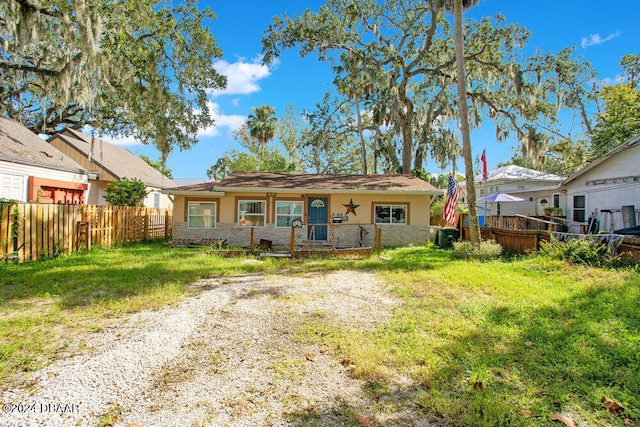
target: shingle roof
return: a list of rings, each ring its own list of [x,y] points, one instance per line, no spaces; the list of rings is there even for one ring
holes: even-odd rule
[[[86,174],[86,170],[80,165],[68,157],[32,132],[21,124],[11,119],[0,117],[0,160],[8,161],[22,164],[26,164],[75,173]]]
[[[340,175],[310,174],[274,173],[248,172],[234,172],[213,186],[217,191],[238,190],[316,190],[329,191],[388,192],[421,193],[428,194],[439,194],[443,192],[428,183],[412,175]]]
[[[157,170],[148,164],[138,156],[123,148],[100,140],[96,138],[94,140],[92,154],[92,162],[94,162],[106,170],[119,179],[126,178],[136,178],[143,182],[146,186],[157,187],[162,189],[176,186],[176,184]],[[50,138],[59,137],[84,155],[88,157],[91,145],[92,137],[71,129],[66,129]]]

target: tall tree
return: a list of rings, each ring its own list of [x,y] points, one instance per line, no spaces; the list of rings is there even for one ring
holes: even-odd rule
[[[460,125],[462,137],[462,151],[465,167],[466,184],[468,195],[467,200],[469,209],[470,225],[470,237],[471,243],[475,246],[480,245],[481,237],[477,214],[475,183],[475,175],[473,169],[473,163],[468,112],[464,51],[463,18],[462,13],[463,7],[468,8],[477,3],[477,0],[453,0],[454,26],[454,34],[456,58],[456,75],[460,117]]]
[[[592,141],[592,153],[596,158],[601,156],[617,146],[623,143],[629,138],[640,133],[640,91],[632,81],[627,83],[613,86],[605,86],[602,91],[601,98],[604,102],[604,111],[599,114],[596,120]]]
[[[360,142],[362,174],[368,175],[367,154],[367,145],[364,134],[365,127],[363,120],[361,109],[361,104],[366,96],[370,95],[374,90],[374,86],[370,78],[367,77],[367,72],[361,68],[358,58],[354,55],[346,54],[343,53],[340,57],[340,64],[333,68],[337,75],[334,82],[339,92],[345,95],[352,100],[355,107],[358,137]],[[371,126],[367,128],[373,129]]]
[[[623,56],[620,62],[621,67],[624,69],[628,82],[632,83],[636,85],[640,83],[640,54],[628,54]]]
[[[360,62],[361,66],[378,71],[376,85],[387,87],[389,109],[402,135],[402,173],[410,173],[413,147],[413,125],[415,109],[409,83],[424,71],[426,58],[435,58],[432,52],[440,42],[436,33],[443,21],[436,2],[414,0],[410,6],[403,0],[391,0],[383,4],[374,0],[365,0],[357,2],[340,0],[329,0],[316,12],[307,11],[297,18],[275,17],[263,40],[264,60],[269,62],[279,55],[281,50],[301,44],[301,54],[305,55],[317,50],[321,59],[331,59],[330,53],[344,53],[349,55],[351,60]],[[434,61],[434,68],[438,68],[440,61]]]
[[[363,76],[373,89],[368,101],[374,100],[373,129],[376,134],[375,156],[384,148],[376,145],[383,140],[377,132],[381,122],[401,136],[401,171],[408,174],[413,167],[420,168],[428,151],[444,149],[447,154],[437,153],[439,158],[458,154],[448,126],[459,113],[452,91],[456,86],[455,51],[450,23],[444,18],[445,7],[454,3],[426,0],[363,0],[356,2],[348,0],[328,0],[317,12],[308,10],[296,17],[275,17],[263,39],[264,61],[272,61],[284,50],[298,45],[302,56],[317,52],[320,59],[334,63],[347,57],[351,66],[346,75],[350,81]],[[468,23],[465,53],[471,127],[480,125],[484,115],[498,122],[496,135],[502,140],[514,129],[519,140],[530,149],[540,146],[547,140],[540,136],[540,129],[530,124],[554,113],[549,106],[548,96],[535,81],[524,81],[520,63],[521,49],[527,42],[530,33],[519,26],[505,24],[502,16]]]
[[[134,136],[143,142],[155,144],[162,154],[162,165],[166,164],[166,156],[175,147],[186,149],[196,142],[197,130],[213,123],[207,106],[207,90],[224,87],[226,79],[214,70],[214,59],[221,57],[221,52],[205,22],[216,17],[211,9],[199,10],[196,0],[185,0],[177,5],[161,0],[50,0],[5,0],[0,3],[0,112],[18,120],[34,131],[42,133],[51,133],[64,126],[79,129],[88,124],[100,133]]]
[[[357,136],[357,129],[348,100],[326,93],[321,102],[316,104],[315,109],[310,111],[305,111],[304,117],[309,126],[301,133],[301,147],[305,154],[306,168],[313,170],[317,173],[362,173],[360,158],[360,151]]]
[[[221,179],[232,171],[278,172],[292,172],[297,170],[298,164],[290,160],[291,157],[283,153],[280,147],[275,146],[273,147],[265,146],[258,137],[252,135],[250,127],[246,124],[234,132],[234,138],[241,146],[242,150],[234,149],[225,151],[218,161],[207,170],[207,176],[216,180]]]
[[[274,108],[268,105],[262,105],[258,107],[252,107],[253,113],[248,116],[247,123],[251,137],[255,138],[261,145],[261,149],[260,156],[263,157],[267,143],[274,138],[276,130],[277,116],[276,118]]]

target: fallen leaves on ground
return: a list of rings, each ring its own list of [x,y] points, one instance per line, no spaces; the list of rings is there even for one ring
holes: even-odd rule
[[[363,415],[357,415],[356,417],[359,423],[362,427],[374,427],[374,425],[369,419],[369,418]]]
[[[624,406],[604,396],[603,396],[601,400],[603,406],[607,408],[611,413],[620,415],[619,414],[625,410]]]
[[[571,427],[576,427],[576,426],[573,420],[567,416],[560,414],[553,414],[552,418],[550,418],[554,421],[558,421],[561,422],[566,425],[564,426]]]

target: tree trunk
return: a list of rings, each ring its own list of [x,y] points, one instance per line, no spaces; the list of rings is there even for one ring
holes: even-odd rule
[[[402,161],[401,168],[402,174],[411,174],[412,148],[412,139],[411,118],[412,116],[408,114],[404,118],[404,123],[401,123],[401,128],[403,140]]]
[[[469,209],[470,225],[470,236],[472,245],[476,246],[480,244],[480,231],[477,214],[476,196],[470,135],[470,130],[468,116],[465,69],[464,60],[464,44],[462,22],[462,11],[463,7],[462,0],[454,0],[454,37],[456,57],[457,82],[459,106],[461,131],[462,135],[463,157],[465,165],[465,171],[467,195],[467,200]]]
[[[357,96],[354,98],[356,110],[358,132],[361,144],[362,164],[362,170],[364,175],[368,175],[367,167],[366,144],[363,134],[361,119],[360,104],[359,106],[360,100]]]

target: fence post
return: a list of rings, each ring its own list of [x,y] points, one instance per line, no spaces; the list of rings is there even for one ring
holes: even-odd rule
[[[332,254],[334,257],[336,253],[335,242],[335,225],[331,225],[331,238],[332,250]]]
[[[149,241],[149,213],[145,208],[144,223],[144,231],[143,240],[147,241],[148,239]]]
[[[295,229],[292,225],[291,229],[290,244],[290,253],[292,259],[294,257],[295,233]]]
[[[169,236],[169,223],[170,219],[169,212],[167,209],[165,212],[164,235],[164,237],[166,240]]]

